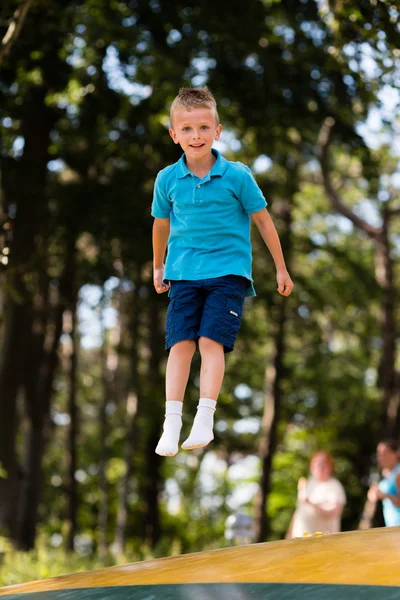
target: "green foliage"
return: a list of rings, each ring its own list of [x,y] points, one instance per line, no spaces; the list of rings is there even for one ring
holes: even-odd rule
[[[0,575],[0,586],[7,586],[40,579],[43,579],[96,569],[110,566],[110,560],[100,560],[99,558],[79,553],[71,554],[60,548],[52,548],[50,539],[43,536],[38,539],[36,549],[29,552],[21,552],[13,551],[7,544],[3,545],[1,552]],[[134,562],[137,557],[133,556],[129,556],[129,561]]]

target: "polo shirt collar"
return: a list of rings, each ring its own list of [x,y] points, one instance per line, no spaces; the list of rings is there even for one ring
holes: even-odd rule
[[[228,165],[228,161],[221,155],[219,151],[212,147],[212,152],[216,158],[216,161],[208,174],[209,178],[216,176],[223,176],[226,170]],[[177,163],[177,178],[183,178],[189,175],[192,175],[191,171],[188,169],[185,160],[185,152],[181,157]]]

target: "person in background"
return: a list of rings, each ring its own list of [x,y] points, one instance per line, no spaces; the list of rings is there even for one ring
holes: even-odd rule
[[[377,447],[377,461],[382,472],[383,478],[379,483],[373,483],[368,492],[368,499],[373,502],[381,500],[383,507],[383,514],[386,527],[396,526],[400,526],[400,468],[399,443],[394,440],[382,440]]]
[[[346,501],[345,491],[341,483],[333,476],[334,466],[333,457],[327,452],[318,450],[312,457],[310,464],[310,472],[311,476],[307,479],[303,477],[298,480],[298,496],[297,505],[287,533],[286,538],[302,537],[306,533],[311,535],[320,532],[338,533],[341,529],[341,517]]]

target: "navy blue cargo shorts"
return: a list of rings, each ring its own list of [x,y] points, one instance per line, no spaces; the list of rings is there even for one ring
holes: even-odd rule
[[[223,345],[225,353],[232,351],[240,327],[246,290],[249,286],[249,282],[245,277],[234,275],[228,275],[222,277],[192,281],[186,280],[170,281],[170,301],[168,307],[166,323],[166,349],[168,350],[178,342],[185,340],[197,340],[201,337],[207,337]]]

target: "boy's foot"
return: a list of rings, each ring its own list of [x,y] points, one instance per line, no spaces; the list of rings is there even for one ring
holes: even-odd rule
[[[182,448],[186,450],[190,450],[207,446],[214,438],[213,429],[213,419],[216,405],[216,401],[206,398],[201,398],[199,402],[198,408],[190,434],[187,440],[182,444]]]
[[[155,450],[156,453],[162,456],[175,456],[178,451],[178,445],[182,422],[182,409],[183,403],[178,401],[166,401],[166,414],[163,429],[163,433]]]

